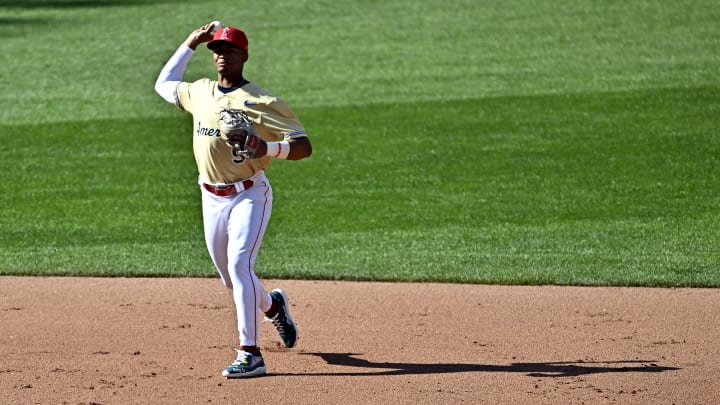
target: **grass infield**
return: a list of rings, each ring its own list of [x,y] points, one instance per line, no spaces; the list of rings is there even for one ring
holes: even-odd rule
[[[252,3],[236,8],[237,2],[42,1],[0,2],[0,53],[0,169],[5,173],[0,201],[0,274],[127,276],[215,276],[202,241],[199,195],[191,149],[191,118],[160,99],[151,88],[162,65],[193,28],[214,18],[245,28],[251,40],[247,77],[288,100],[312,136],[315,154],[302,162],[275,161],[269,173],[276,195],[273,215],[256,268],[261,277],[483,283],[674,286],[720,287],[720,97],[720,44],[719,11],[711,1],[675,2],[531,1],[457,1],[325,2],[279,1],[272,9]],[[187,81],[214,74],[208,50],[199,49],[186,72]]]

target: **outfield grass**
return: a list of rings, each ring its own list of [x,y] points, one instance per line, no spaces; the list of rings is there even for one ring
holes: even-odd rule
[[[257,266],[262,277],[468,282],[473,283],[687,286],[720,286],[720,150],[719,11],[711,1],[676,2],[528,1],[493,2],[475,1],[312,2],[280,1],[269,10],[255,4],[230,8],[231,2],[91,2],[49,1],[0,2],[0,54],[0,167],[5,175],[0,202],[0,274],[69,274],[115,276],[214,276],[202,239],[196,172],[191,154],[190,117],[174,109],[151,90],[160,67],[193,27],[216,18],[244,26],[250,37],[249,78],[288,99],[311,134],[316,154],[302,162],[276,162],[269,173],[277,196],[273,216]],[[209,51],[200,48],[188,69],[186,80],[212,75]]]

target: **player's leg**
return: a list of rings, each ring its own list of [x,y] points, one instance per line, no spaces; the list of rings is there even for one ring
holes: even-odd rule
[[[202,203],[203,221],[205,240],[208,252],[218,272],[224,285],[229,288],[233,288],[232,281],[228,269],[228,255],[227,251],[228,243],[228,232],[227,234],[228,215],[232,206],[230,200],[224,197],[218,197],[201,188],[202,198]]]
[[[270,216],[272,207],[272,190],[267,180],[257,181],[254,186],[235,197],[239,200],[230,213],[228,225],[228,265],[229,273],[233,286],[233,294],[236,306],[239,336],[241,346],[257,346],[259,317],[258,310],[267,311],[271,305],[271,299],[269,294],[264,288],[254,272],[254,264],[263,239]]]
[[[229,218],[228,233],[228,266],[233,286],[233,292],[236,308],[241,346],[257,347],[259,318],[258,309],[265,313],[265,319],[272,322],[286,347],[294,347],[298,338],[297,327],[290,310],[287,297],[283,290],[277,289],[268,294],[254,272],[254,264],[263,239],[272,209],[272,190],[264,176],[252,188],[239,195],[237,205],[234,206]]]

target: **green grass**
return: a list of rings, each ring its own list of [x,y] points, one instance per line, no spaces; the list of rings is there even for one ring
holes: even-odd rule
[[[510,1],[502,3],[479,1],[279,1],[271,9],[253,4],[233,8],[225,1],[206,2],[54,1],[0,2],[0,165],[4,178],[0,200],[0,274],[39,274],[123,276],[214,276],[202,239],[196,173],[191,152],[190,117],[162,101],[151,88],[165,60],[194,27],[213,18],[243,26],[250,36],[249,78],[289,100],[311,134],[316,154],[302,162],[276,161],[269,174],[276,192],[275,208],[256,271],[263,277],[524,284],[720,286],[720,80],[719,11],[713,2]],[[213,74],[209,51],[200,48],[187,70],[186,80]]]

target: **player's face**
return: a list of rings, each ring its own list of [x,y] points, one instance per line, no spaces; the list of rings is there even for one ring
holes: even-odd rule
[[[247,54],[241,49],[233,45],[219,44],[213,47],[213,56],[216,69],[220,74],[226,74],[241,73],[245,62],[247,61]]]

